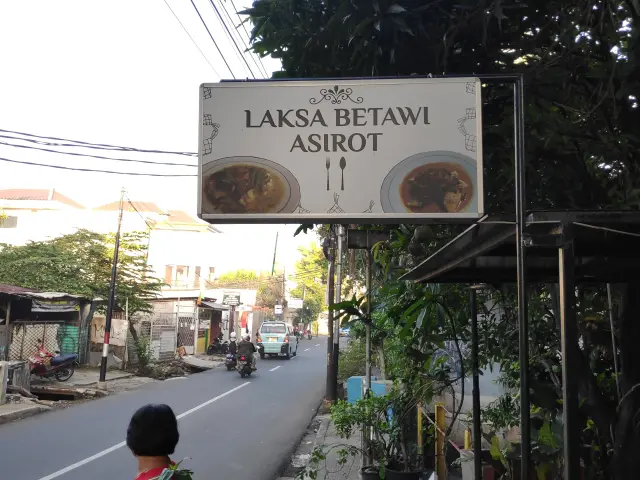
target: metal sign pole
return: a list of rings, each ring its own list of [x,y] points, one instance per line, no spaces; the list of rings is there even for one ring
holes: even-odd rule
[[[366,399],[371,393],[371,324],[372,320],[371,316],[372,312],[372,256],[371,247],[369,243],[369,233],[367,230],[367,241],[368,247],[366,251],[366,279],[367,301],[367,319],[365,325],[365,378],[364,395]],[[365,441],[364,449],[365,453],[364,457],[365,465],[371,465],[373,461],[371,449],[372,431],[369,426],[365,426],[363,433]]]
[[[334,312],[332,308],[334,303],[335,295],[334,281],[335,275],[335,255],[332,244],[333,236],[332,230],[327,250],[328,262],[329,260],[327,287],[328,321],[328,329],[327,356],[327,373],[326,400],[332,402],[336,400],[337,392],[337,386],[333,377],[334,369],[337,373],[337,368],[333,369],[333,352],[334,320]]]
[[[521,405],[520,419],[521,437],[521,480],[529,480],[530,450],[530,410],[529,387],[529,349],[527,287],[525,265],[525,241],[523,236],[525,227],[526,203],[525,177],[526,171],[524,139],[524,81],[521,74],[516,80],[513,87],[514,97],[514,126],[515,148],[515,181],[516,211],[517,273],[517,293],[519,336],[520,387]]]
[[[342,260],[344,247],[345,231],[343,225],[338,225],[337,244],[336,267],[335,298],[335,302],[339,304],[342,300],[341,296],[343,275]],[[333,369],[332,374],[332,382],[337,393],[338,370],[339,354],[340,324],[339,313],[338,310],[338,315],[334,317],[333,347],[332,358],[332,365]]]

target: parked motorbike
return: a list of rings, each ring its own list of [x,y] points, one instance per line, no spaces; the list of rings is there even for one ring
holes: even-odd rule
[[[242,378],[244,378],[251,375],[252,371],[250,359],[244,355],[239,355],[239,357],[237,360],[237,370]]]
[[[218,337],[207,347],[207,355],[220,354],[228,354],[229,345],[227,341],[222,342]]]
[[[225,364],[228,371],[230,371],[235,368],[237,364],[236,355],[232,353],[227,353],[225,361]]]
[[[48,359],[30,358],[30,372],[32,375],[36,375],[42,378],[48,378],[55,377],[58,381],[63,382],[67,381],[73,376],[75,369],[75,364],[79,355],[74,353],[66,354],[60,354],[56,351],[56,355]]]

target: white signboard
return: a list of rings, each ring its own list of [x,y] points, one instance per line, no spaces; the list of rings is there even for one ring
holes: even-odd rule
[[[205,297],[210,298],[215,298],[218,303],[222,303],[224,300],[224,295],[232,292],[239,294],[240,303],[241,305],[250,306],[255,305],[256,301],[257,291],[255,290],[235,289],[226,288],[222,289],[209,289],[204,291]]]
[[[291,309],[302,309],[303,307],[303,301],[302,299],[294,298],[290,298],[288,301],[288,307]]]
[[[111,319],[111,329],[109,343],[116,346],[125,346],[126,344],[128,325],[128,321],[119,319]],[[93,343],[103,343],[106,323],[106,317],[94,315],[92,321],[92,325],[90,338]]]
[[[255,221],[294,222],[309,220],[335,222],[374,222],[429,219],[448,221],[479,218],[483,211],[480,80],[474,78],[407,78],[403,79],[363,79],[308,81],[225,82],[201,85],[199,167],[200,181],[198,208],[200,218],[214,222],[240,222]]]
[[[277,315],[279,315],[283,313],[283,306],[281,305],[275,305],[274,312]]]

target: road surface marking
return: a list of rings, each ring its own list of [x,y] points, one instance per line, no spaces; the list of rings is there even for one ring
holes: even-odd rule
[[[316,345],[313,346],[316,347],[320,346],[320,344],[316,344]]]
[[[127,442],[121,442],[71,465],[39,479],[40,480],[52,480],[93,461],[106,455],[125,446]],[[177,420],[183,418],[197,411],[242,388],[251,383],[252,382],[246,382],[238,386],[199,405],[177,416]]]
[[[309,348],[308,348],[304,350],[305,352],[311,349]]]
[[[276,370],[280,368],[281,368],[281,366],[277,366],[269,370],[271,372]]]

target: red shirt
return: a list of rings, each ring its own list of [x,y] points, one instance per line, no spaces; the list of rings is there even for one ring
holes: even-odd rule
[[[151,469],[146,471],[139,474],[135,478],[135,480],[153,480],[158,478],[162,473],[166,467],[156,467],[158,468]],[[170,465],[174,465],[174,462],[170,462]]]

